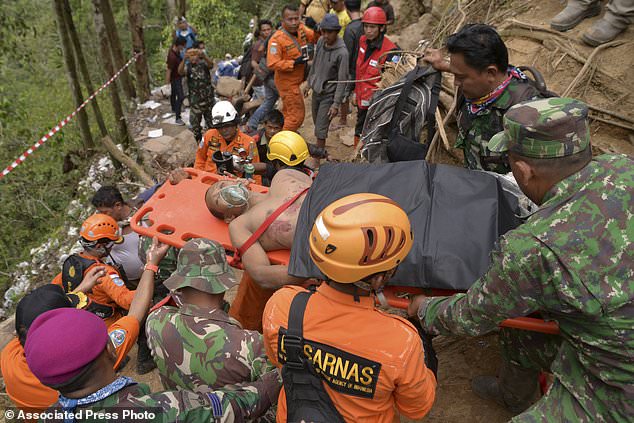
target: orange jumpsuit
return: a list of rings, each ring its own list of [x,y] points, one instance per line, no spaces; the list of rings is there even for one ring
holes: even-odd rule
[[[253,138],[238,129],[237,133],[233,140],[228,144],[217,129],[210,129],[204,134],[203,139],[199,145],[196,154],[194,168],[205,171],[215,173],[217,169],[216,165],[213,161],[212,156],[215,151],[227,151],[237,155],[240,148],[244,148],[249,155],[250,153],[250,148],[253,147],[253,162],[258,163],[260,162],[257,146]],[[258,184],[262,184],[261,176],[255,176],[254,179]]]
[[[103,263],[97,258],[82,252],[79,256],[97,261],[83,272],[85,273],[91,268],[95,266],[105,266],[107,275],[99,279],[99,283],[93,288],[91,293],[87,294],[90,299],[99,304],[114,307],[115,312],[111,317],[104,319],[107,326],[114,324],[123,315],[117,310],[120,308],[125,310],[129,309],[135,293],[127,288],[117,269],[112,266]],[[62,283],[62,274],[60,273],[54,279],[52,283],[59,285],[66,291],[68,287],[64,287]]]
[[[299,46],[316,43],[318,36],[312,31],[301,23],[296,37],[281,29],[275,32],[268,43],[267,62],[268,68],[274,71],[274,81],[283,103],[282,112],[284,116],[284,130],[296,131],[302,125],[305,115],[304,98],[299,87],[305,79],[306,64],[294,66],[294,61],[302,55]]]
[[[307,304],[303,322],[304,354],[320,371],[325,389],[345,421],[383,423],[398,421],[397,412],[412,419],[420,419],[431,409],[435,396],[436,381],[434,375],[424,364],[424,351],[417,331],[411,323],[400,317],[382,312],[374,308],[374,297],[360,297],[357,303],[353,296],[336,290],[323,282]],[[281,361],[285,355],[283,334],[288,326],[288,316],[291,303],[295,295],[305,289],[295,286],[285,286],[276,292],[266,305],[263,316],[263,326],[265,346],[268,357],[276,366],[281,367]],[[285,392],[282,388],[278,401],[277,422],[286,422],[287,410]]]
[[[24,349],[16,336],[2,351],[0,358],[1,369],[5,384],[7,394],[17,407],[23,410],[31,412],[41,412],[46,410],[58,400],[59,393],[55,390],[44,385],[32,374],[26,361]],[[108,328],[110,339],[116,348],[115,352],[117,357],[114,367],[116,369],[136,342],[140,327],[139,323],[134,317],[126,316],[117,321]]]

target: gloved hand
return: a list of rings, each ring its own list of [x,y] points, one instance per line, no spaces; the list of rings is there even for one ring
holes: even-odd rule
[[[296,58],[294,62],[294,66],[295,66],[307,63],[309,59],[309,58],[305,56],[301,56],[297,58]]]

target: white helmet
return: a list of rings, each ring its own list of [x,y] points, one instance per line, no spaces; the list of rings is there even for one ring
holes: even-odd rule
[[[228,124],[236,123],[238,119],[238,114],[235,108],[230,101],[220,101],[213,106],[212,111],[212,123],[213,127],[219,127],[224,126]]]

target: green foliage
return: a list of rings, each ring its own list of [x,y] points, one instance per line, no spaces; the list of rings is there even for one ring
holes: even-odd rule
[[[252,16],[239,8],[240,0],[190,0],[188,16],[190,23],[196,30],[198,34],[197,38],[206,42],[206,47],[209,55],[214,58],[223,57],[228,52],[234,55],[242,54],[242,43],[245,33],[249,31],[249,21]]]

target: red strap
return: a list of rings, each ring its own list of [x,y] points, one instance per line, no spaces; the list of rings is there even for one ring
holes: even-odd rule
[[[292,204],[301,196],[308,191],[309,187],[307,187],[277,208],[243,244],[241,247],[237,248],[235,253],[230,262],[231,265],[237,265],[240,261],[241,256],[254,244],[275,220]]]

